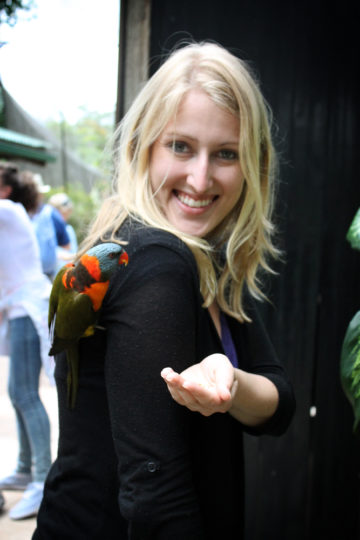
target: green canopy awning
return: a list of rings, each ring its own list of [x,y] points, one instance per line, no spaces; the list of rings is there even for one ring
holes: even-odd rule
[[[0,127],[0,157],[10,158],[15,157],[22,157],[32,161],[43,162],[54,162],[57,158],[55,154],[51,152],[51,145],[46,141],[35,138]]]

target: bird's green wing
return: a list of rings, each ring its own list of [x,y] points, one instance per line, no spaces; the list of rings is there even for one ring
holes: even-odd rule
[[[58,273],[55,278],[53,283],[49,301],[48,325],[50,329],[54,319],[56,314],[59,298],[61,291],[64,288],[62,282],[62,277],[67,268],[63,267]]]
[[[50,354],[56,354],[74,345],[84,335],[87,330],[95,324],[98,315],[94,312],[90,298],[85,294],[76,292],[71,289],[62,289],[61,296],[57,308],[56,317],[54,323],[54,328],[52,346]]]
[[[360,434],[360,386],[360,311],[358,311],[350,322],[346,332],[342,347],[340,366],[340,373],[341,381],[344,391],[352,406],[354,414],[354,432],[359,433]]]

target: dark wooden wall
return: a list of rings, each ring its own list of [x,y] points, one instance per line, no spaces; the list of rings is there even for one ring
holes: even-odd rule
[[[296,416],[287,434],[279,438],[246,438],[247,467],[247,540],[254,540],[332,540],[349,540],[360,538],[360,446],[352,434],[352,411],[341,390],[339,379],[339,359],[342,340],[349,320],[360,307],[360,252],[354,252],[345,240],[346,231],[360,203],[359,122],[358,61],[359,11],[347,1],[337,4],[321,1],[224,0],[220,2],[185,0],[175,2],[152,0],[150,53],[153,71],[157,68],[160,54],[168,52],[181,38],[210,39],[219,42],[251,63],[260,76],[263,91],[273,110],[277,125],[276,142],[281,161],[281,169],[277,215],[281,245],[285,253],[285,263],[276,265],[280,275],[266,284],[274,305],[263,306],[264,319],[280,356],[286,366],[294,385],[297,401]],[[316,416],[310,416],[310,407],[316,407]]]

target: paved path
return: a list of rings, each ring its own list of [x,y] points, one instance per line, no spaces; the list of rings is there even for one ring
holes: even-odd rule
[[[8,358],[0,355],[0,476],[4,476],[13,470],[15,466],[18,447],[16,434],[15,419],[14,413],[7,392]],[[36,526],[36,517],[18,521],[9,520],[8,513],[9,509],[21,498],[23,492],[5,491],[3,493],[6,501],[5,510],[0,516],[0,540],[30,540],[33,532]],[[50,417],[51,429],[52,457],[56,455],[58,431],[57,406],[56,388],[51,385],[43,374],[41,378],[40,392],[42,399]]]

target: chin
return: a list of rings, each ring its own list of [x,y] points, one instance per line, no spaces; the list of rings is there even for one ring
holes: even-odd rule
[[[167,218],[170,224],[176,229],[180,232],[194,237],[203,238],[211,232],[212,228],[206,224],[197,222],[196,221],[192,222],[189,220],[185,220],[181,219],[177,216],[172,216],[168,215]]]
[[[176,227],[179,231],[183,233],[194,237],[203,238],[209,233],[207,229],[199,229],[192,227],[188,227],[176,225]]]

